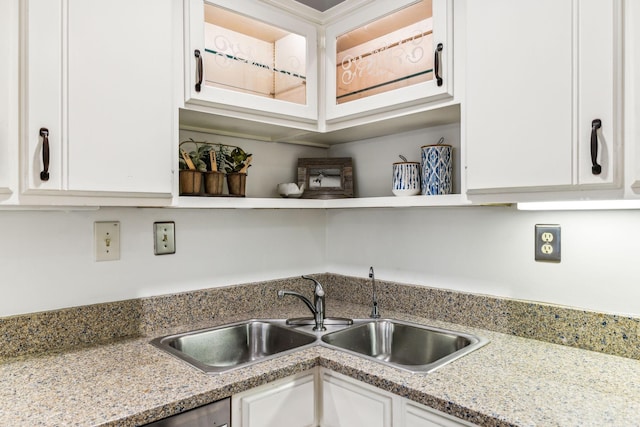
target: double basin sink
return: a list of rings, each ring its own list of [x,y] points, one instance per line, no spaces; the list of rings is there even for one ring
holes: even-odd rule
[[[390,366],[416,373],[428,373],[487,344],[488,340],[468,334],[391,319],[368,319],[354,320],[352,325],[329,326],[326,332],[312,332],[309,327],[288,325],[284,319],[253,319],[202,330],[194,331],[153,339],[152,344],[207,373],[220,373],[254,364],[319,344],[328,347],[348,352]]]

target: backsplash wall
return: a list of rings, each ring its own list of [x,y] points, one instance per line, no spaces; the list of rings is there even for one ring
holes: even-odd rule
[[[324,261],[326,252],[325,212],[318,210],[240,210],[103,208],[96,211],[49,212],[41,211],[0,211],[0,263],[1,281],[0,316],[4,316],[221,286],[233,284],[259,281],[325,271]],[[120,261],[94,262],[93,245],[93,222],[120,220]],[[153,252],[153,221],[176,221],[176,254],[155,256]]]
[[[546,212],[518,211],[513,207],[461,207],[457,208],[433,208],[345,210],[328,211],[328,250],[326,270],[338,274],[367,277],[369,266],[375,266],[376,277],[386,280],[475,293],[557,304],[596,311],[639,316],[640,312],[640,211],[604,211]],[[561,225],[562,263],[543,263],[534,261],[534,224],[557,224]]]
[[[365,278],[372,264],[379,279],[511,298],[538,301],[618,314],[640,316],[640,262],[640,211],[562,212],[524,212],[502,207],[329,210],[216,210],[105,208],[95,211],[56,212],[28,211],[0,211],[0,270],[2,274],[0,316],[24,313],[288,277],[309,273],[329,272]],[[93,221],[119,220],[121,224],[121,260],[112,262],[94,262],[93,257]],[[534,227],[535,223],[556,223],[562,226],[562,263],[536,263],[533,258]],[[176,255],[153,256],[152,223],[161,220],[176,221]]]

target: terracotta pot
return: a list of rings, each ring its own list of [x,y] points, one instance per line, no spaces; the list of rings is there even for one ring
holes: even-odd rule
[[[202,177],[203,173],[199,171],[195,170],[181,170],[179,173],[180,195],[199,195],[201,192],[202,181]]]
[[[246,180],[247,174],[245,173],[227,173],[227,183],[229,191],[229,195],[240,196],[244,197],[245,195]]]
[[[205,172],[205,193],[212,195],[220,195],[223,193],[224,181],[224,172],[215,171]]]

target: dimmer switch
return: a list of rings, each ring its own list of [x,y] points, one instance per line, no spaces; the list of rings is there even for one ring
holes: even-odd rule
[[[175,253],[175,222],[154,222],[154,251],[155,255],[171,254]]]
[[[535,227],[535,261],[552,262],[561,262],[561,252],[560,225],[551,225],[537,224]]]

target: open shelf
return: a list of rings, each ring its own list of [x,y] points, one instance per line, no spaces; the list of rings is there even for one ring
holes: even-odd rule
[[[209,208],[232,209],[341,209],[364,208],[393,207],[433,207],[460,206],[471,205],[464,195],[457,194],[437,196],[421,196],[397,197],[393,196],[356,198],[330,199],[326,200],[312,199],[278,198],[235,198],[217,197],[213,198],[203,197],[188,197],[180,196],[171,207],[178,208]]]

